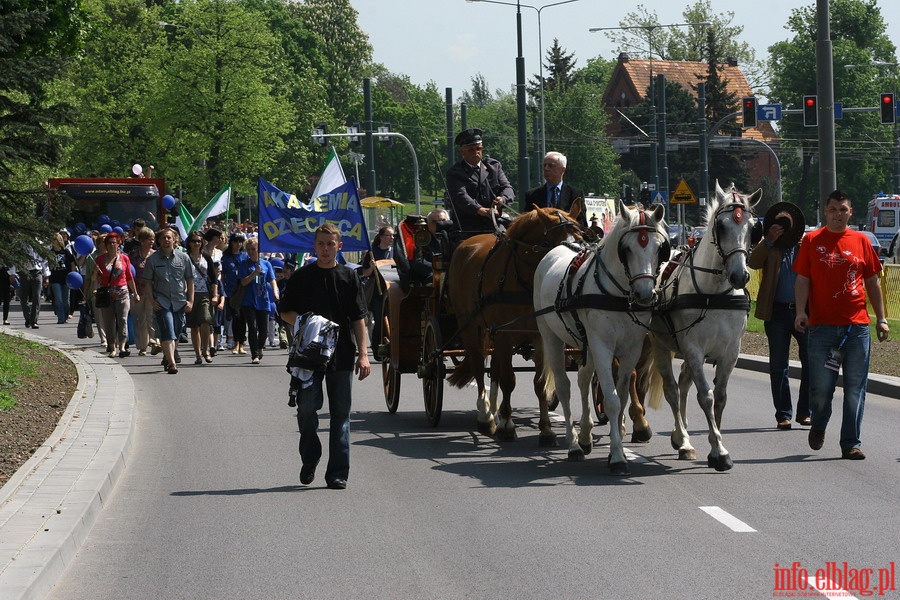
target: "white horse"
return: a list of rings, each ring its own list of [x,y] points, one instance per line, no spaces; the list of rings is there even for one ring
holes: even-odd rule
[[[656,300],[655,281],[661,262],[668,259],[669,247],[662,205],[652,210],[630,209],[620,202],[620,215],[613,228],[600,243],[578,251],[567,244],[554,248],[540,262],[535,275],[534,304],[539,313],[537,323],[542,339],[544,362],[545,396],[549,398],[555,393],[563,407],[569,460],[579,461],[591,450],[593,421],[589,390],[592,374],[597,372],[605,403],[605,411],[610,420],[610,444],[609,467],[614,474],[628,473],[621,435],[623,419],[621,398],[627,398],[631,373],[641,353],[641,343],[650,319],[650,309]],[[580,430],[576,440],[570,406],[570,384],[566,371],[564,352],[567,346],[581,348],[585,353],[586,366],[579,370],[578,382],[582,398]],[[611,367],[615,356],[619,359],[618,377],[613,381]]]
[[[749,301],[744,290],[750,278],[747,261],[754,221],[752,210],[762,197],[761,189],[748,196],[738,193],[733,185],[725,192],[716,181],[716,199],[707,207],[706,220],[708,230],[699,243],[687,253],[672,260],[678,263],[674,270],[664,269],[658,287],[660,301],[651,323],[654,368],[649,393],[651,406],[658,407],[661,386],[672,409],[675,421],[671,442],[682,460],[696,460],[696,453],[690,442],[685,415],[687,394],[692,381],[697,390],[697,399],[707,419],[711,449],[707,463],[718,471],[730,470],[734,463],[722,442],[721,419],[727,400],[726,390],[729,378],[737,360],[749,310]],[[710,388],[702,367],[707,359],[715,365],[714,389]],[[675,352],[680,352],[684,360],[677,384],[673,374],[672,361]]]

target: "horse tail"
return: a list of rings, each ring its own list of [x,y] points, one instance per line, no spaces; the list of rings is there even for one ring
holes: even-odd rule
[[[543,381],[543,394],[547,401],[549,403],[553,402],[553,399],[556,393],[556,386],[555,377],[553,371],[549,366],[548,361],[544,360],[542,364],[542,370],[541,377]]]
[[[475,374],[472,367],[473,363],[467,353],[462,362],[454,368],[447,378],[447,382],[451,385],[458,388],[462,388],[475,379]]]
[[[651,352],[649,359],[645,364],[642,370],[639,365],[638,377],[639,381],[644,380],[649,398],[648,404],[653,410],[658,410],[661,405],[661,399],[663,395],[663,379],[655,365],[655,361]]]

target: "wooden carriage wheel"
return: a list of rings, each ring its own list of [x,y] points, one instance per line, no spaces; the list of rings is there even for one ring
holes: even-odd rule
[[[381,317],[382,321],[381,344],[379,351],[382,366],[383,388],[385,401],[389,413],[393,414],[397,411],[399,404],[399,400],[401,380],[401,374],[399,370],[393,367],[391,355],[391,328],[389,318],[388,302],[385,299],[384,308]]]
[[[426,418],[430,426],[436,427],[439,423],[441,415],[445,369],[443,356],[437,351],[441,348],[442,342],[439,324],[436,317],[430,315],[426,323],[422,343],[422,352],[421,367]]]

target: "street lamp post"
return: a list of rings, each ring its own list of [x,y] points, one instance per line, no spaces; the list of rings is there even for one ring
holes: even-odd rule
[[[508,2],[497,0],[465,0],[470,3],[477,2],[506,5],[529,8],[535,11],[537,15],[538,41],[539,52],[538,56],[539,60],[539,77],[540,95],[539,102],[540,106],[541,152],[541,158],[546,154],[546,137],[545,114],[543,64],[542,26],[541,15],[543,10],[550,7],[572,3],[581,0],[564,0],[537,7],[530,5]]]
[[[896,119],[893,125],[892,154],[892,175],[895,194],[900,194],[900,127],[899,128]],[[857,68],[876,67],[887,67],[895,69],[894,80],[892,86],[895,93],[897,92],[897,74],[896,69],[900,64],[896,62],[886,62],[878,60],[874,60],[868,64],[852,64],[844,65],[844,68],[848,70]]]
[[[659,171],[657,117],[656,113],[657,105],[653,73],[653,33],[656,29],[665,28],[690,27],[690,26],[705,27],[712,26],[711,22],[706,21],[702,22],[694,22],[667,24],[655,24],[613,27],[602,27],[590,28],[589,32],[642,29],[647,32],[648,40],[648,54],[650,73],[649,92],[651,107],[650,146],[651,161],[650,165],[651,175],[656,190],[660,190]],[[660,93],[665,93],[664,88]],[[661,150],[665,153],[665,147]]]

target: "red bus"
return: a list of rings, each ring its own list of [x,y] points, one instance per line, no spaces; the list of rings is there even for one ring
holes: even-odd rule
[[[166,193],[165,180],[158,178],[53,178],[48,181],[50,203],[51,207],[58,196],[65,195],[72,201],[72,208],[70,216],[67,220],[67,225],[74,226],[80,223],[91,229],[99,227],[101,216],[107,216],[109,224],[130,225],[136,218],[143,218],[149,227],[155,231],[165,222],[166,211],[161,200]]]

